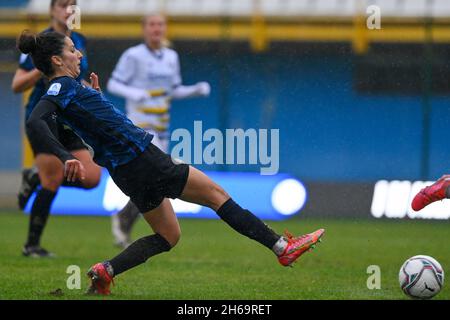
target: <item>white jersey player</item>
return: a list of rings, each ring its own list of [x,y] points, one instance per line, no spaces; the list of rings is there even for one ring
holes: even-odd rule
[[[155,25],[159,28],[166,28],[157,24],[159,23],[166,24],[161,16],[150,16],[145,19],[144,26],[144,33],[148,33],[153,42],[146,42],[130,48],[123,53],[112,74],[107,87],[110,92],[126,98],[126,110],[128,118],[136,125],[150,132],[155,135],[153,143],[158,145],[163,151],[168,152],[168,133],[170,118],[170,100],[199,96],[207,96],[210,90],[209,83],[201,82],[191,86],[182,85],[178,55],[174,50],[162,46],[162,38],[158,34],[158,45],[152,45],[155,41]]]
[[[207,82],[202,82],[189,86],[182,85],[182,81],[178,54],[173,50],[164,46],[166,31],[166,19],[159,15],[149,15],[144,18],[143,23],[144,43],[127,49],[120,58],[107,85],[108,92],[126,98],[126,112],[129,119],[136,125],[154,135],[152,143],[157,146],[163,151],[169,153],[170,99],[180,99],[199,96],[208,96],[211,88]],[[117,215],[113,215],[113,233],[117,244],[126,247],[129,243],[131,228],[139,213],[136,207],[130,202]]]

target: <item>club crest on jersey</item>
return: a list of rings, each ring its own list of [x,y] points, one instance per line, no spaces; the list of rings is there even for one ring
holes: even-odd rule
[[[29,54],[23,54],[23,52],[20,56],[20,58],[19,63],[21,64],[25,63],[26,59],[27,61],[28,55]]]
[[[55,96],[59,94],[61,88],[61,84],[59,83],[55,83],[51,85],[47,92],[48,96],[49,95]]]

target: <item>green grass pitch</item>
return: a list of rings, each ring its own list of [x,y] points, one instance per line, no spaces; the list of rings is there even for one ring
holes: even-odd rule
[[[326,231],[323,241],[313,252],[307,253],[291,269],[280,266],[272,253],[262,246],[236,233],[220,220],[180,220],[182,235],[180,242],[172,251],[152,258],[144,264],[117,277],[110,297],[101,299],[174,299],[187,300],[218,299],[384,299],[409,299],[399,290],[398,271],[403,262],[412,255],[423,254],[435,257],[447,272],[450,268],[450,257],[448,249],[450,238],[450,227],[447,222],[425,221],[394,221],[318,219],[295,219],[279,222],[268,222],[276,231],[281,232],[287,229],[296,235],[324,227]],[[28,217],[18,212],[0,212],[0,299],[99,299],[83,294],[89,284],[85,272],[92,264],[114,256],[120,251],[113,246],[110,230],[110,219],[106,217],[73,217],[51,216],[41,244],[58,255],[52,259],[29,259],[21,256],[21,247],[25,239]],[[65,284],[70,275],[65,272],[69,265],[78,265],[82,270],[81,290],[69,290]],[[381,289],[369,290],[366,285],[369,275],[366,268],[371,265],[378,265],[381,269]],[[151,233],[144,220],[140,219],[133,233],[134,238]],[[450,299],[450,291],[446,283],[436,299]],[[63,294],[56,296],[49,293],[60,288]]]

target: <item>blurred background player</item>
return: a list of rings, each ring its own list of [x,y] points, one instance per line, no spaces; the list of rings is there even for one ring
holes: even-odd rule
[[[18,196],[19,207],[23,210],[32,194],[40,183],[41,187],[37,192],[31,210],[27,240],[23,248],[23,255],[34,257],[48,257],[54,255],[40,246],[41,237],[49,216],[51,205],[63,180],[63,172],[64,168],[59,160],[55,156],[46,154],[35,154],[35,167],[23,170],[21,186]],[[95,187],[100,179],[101,169],[93,161],[87,147],[79,137],[70,129],[57,120],[58,115],[54,114],[50,125],[60,141],[78,159],[85,165],[87,172],[87,178],[81,183],[63,183],[65,185],[89,189]],[[20,58],[19,67],[16,71],[12,83],[12,90],[17,94],[33,88],[26,105],[25,120],[27,119],[41,97],[45,94],[48,87],[48,81],[34,65],[29,54],[21,54]],[[84,53],[80,63],[81,72],[77,80],[86,85],[90,85],[85,79],[88,67],[87,57],[85,53],[86,43],[84,36],[69,29],[67,23],[71,13],[69,6],[76,5],[76,0],[51,0],[50,5],[50,27],[42,32],[55,31],[70,37],[78,50]],[[98,82],[93,86],[98,87]]]
[[[210,92],[210,85],[206,82],[202,82],[189,86],[182,85],[182,81],[178,54],[174,50],[167,47],[166,33],[167,27],[166,19],[161,15],[154,14],[144,17],[142,26],[143,30],[144,42],[125,51],[120,58],[108,82],[108,91],[126,99],[126,112],[129,119],[136,125],[142,128],[154,136],[152,143],[166,153],[169,153],[170,100],[201,96],[208,96]],[[132,227],[139,215],[139,209],[130,201],[121,211],[112,216],[112,231],[117,245],[125,247],[130,243],[130,236]]]

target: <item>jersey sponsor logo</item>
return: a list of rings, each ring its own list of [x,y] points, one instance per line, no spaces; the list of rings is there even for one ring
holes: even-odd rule
[[[47,92],[48,96],[49,95],[55,96],[59,94],[61,88],[61,84],[59,83],[55,83],[51,85]]]

